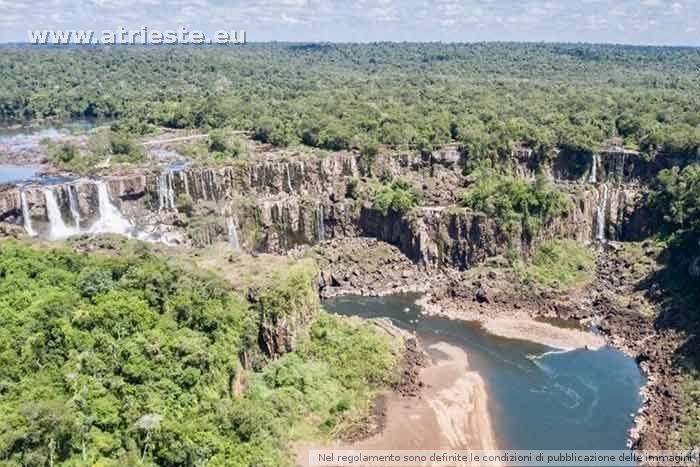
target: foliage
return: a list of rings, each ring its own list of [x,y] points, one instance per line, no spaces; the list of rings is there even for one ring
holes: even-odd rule
[[[80,254],[62,250],[36,250],[11,242],[0,243],[0,411],[4,417],[0,429],[0,465],[118,465],[169,466],[211,465],[272,466],[285,465],[291,457],[284,452],[296,437],[324,436],[340,423],[363,411],[372,392],[393,379],[396,360],[386,334],[380,335],[369,326],[323,315],[296,353],[286,355],[259,374],[249,374],[250,387],[242,394],[235,391],[236,381],[246,381],[246,372],[239,362],[239,355],[251,351],[257,341],[259,316],[219,278],[196,271],[179,269],[141,249],[138,255],[107,256]]]
[[[88,139],[86,148],[82,149],[72,142],[66,142],[56,143],[50,140],[42,142],[47,148],[53,162],[59,167],[65,170],[80,173],[90,173],[99,165],[105,163],[109,160],[116,163],[135,163],[142,162],[145,158],[145,152],[128,133],[116,133],[109,130],[100,129],[92,134]]]
[[[139,162],[143,160],[145,155],[143,148],[136,143],[130,136],[124,133],[112,133],[109,134],[109,153],[114,156],[117,162]]]
[[[700,239],[700,163],[695,163],[680,169],[679,167],[663,170],[658,174],[656,190],[652,193],[649,205],[661,217],[662,225],[662,233],[668,236],[673,236],[673,242],[680,246],[690,249],[690,253],[700,254],[696,248]]]
[[[179,147],[179,151],[189,156],[200,160],[213,161],[219,163],[224,163],[243,157],[246,153],[245,143],[229,130],[226,129],[210,130],[207,138],[190,144],[184,144]]]
[[[79,148],[75,144],[69,143],[61,143],[54,145],[49,143],[49,150],[52,161],[57,165],[63,165],[70,164],[75,158],[79,156]]]
[[[473,184],[463,193],[461,204],[465,207],[484,213],[496,219],[497,223],[508,231],[513,232],[517,227],[522,227],[523,231],[531,235],[535,235],[541,227],[566,213],[569,206],[570,200],[563,193],[548,185],[542,177],[538,177],[534,182],[496,174],[491,170],[480,170],[479,175],[473,174]]]
[[[270,273],[267,283],[263,289],[252,293],[255,297],[255,306],[259,311],[263,321],[267,318],[277,318],[300,313],[306,309],[318,309],[318,296],[312,284],[314,284],[318,273],[314,263],[310,261],[299,261],[281,270]]]
[[[700,50],[691,48],[639,47],[612,45],[483,43],[475,44],[291,44],[271,43],[232,47],[82,48],[62,47],[40,48],[5,44],[0,55],[0,120],[58,117],[114,118],[113,131],[141,135],[151,133],[154,127],[215,129],[228,127],[251,132],[258,140],[281,146],[300,144],[335,150],[378,144],[428,151],[451,141],[460,142],[471,157],[507,157],[512,142],[524,140],[543,158],[553,146],[590,153],[607,138],[618,134],[650,156],[660,150],[667,156],[695,157],[700,144],[698,94],[700,87]]]
[[[679,430],[673,434],[672,440],[678,449],[693,449],[700,445],[700,375],[696,369],[692,369],[685,377],[683,382],[680,387],[682,395],[682,404],[680,426]]]
[[[374,186],[372,192],[372,200],[373,208],[379,211],[385,216],[391,212],[395,214],[402,215],[407,213],[418,204],[419,196],[415,189],[407,182],[401,179],[396,180],[379,184]]]
[[[309,435],[328,438],[365,414],[377,390],[396,383],[399,377],[398,366],[400,353],[393,340],[373,326],[323,313],[311,329],[310,337],[301,343],[298,350],[281,358],[251,380],[250,389],[246,397],[255,402],[257,407],[264,411],[261,418],[269,421],[262,427],[245,427],[248,432],[254,431],[254,437],[263,438],[269,437],[296,440]],[[274,420],[286,420],[284,425],[275,424]],[[315,413],[315,419],[310,419],[309,413]],[[256,413],[252,415],[257,419],[261,415]]]
[[[524,272],[526,281],[551,289],[565,292],[577,286],[590,282],[594,278],[595,260],[593,253],[587,248],[573,240],[556,240],[542,245],[535,254],[530,265],[525,268]]]

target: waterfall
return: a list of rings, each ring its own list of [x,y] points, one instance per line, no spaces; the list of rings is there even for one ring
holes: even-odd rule
[[[597,183],[597,172],[598,166],[600,162],[600,155],[598,154],[593,154],[593,159],[591,172],[589,182],[594,184]]]
[[[29,236],[33,237],[37,235],[36,231],[33,228],[31,217],[31,212],[30,214],[27,198],[25,191],[20,191],[20,196],[22,212],[23,221],[25,230]]]
[[[605,214],[608,198],[609,192],[609,188],[607,184],[603,184],[603,192],[598,204],[597,209],[597,231],[596,238],[599,242],[604,243],[606,239],[606,212]]]
[[[293,188],[291,180],[290,172],[289,163],[287,163],[285,164],[286,172],[286,178],[288,189],[290,193],[293,193]]]
[[[132,232],[133,228],[131,224],[121,213],[111,200],[106,183],[102,181],[96,182],[98,197],[99,218],[90,229],[89,233],[95,234],[106,233],[111,233],[128,235]]]
[[[324,216],[324,212],[322,203],[319,203],[317,207],[315,215],[316,227],[316,237],[318,242],[322,242],[325,241],[325,233]]]
[[[621,184],[624,180],[625,165],[626,159],[626,155],[624,152],[621,157],[621,162],[619,170],[617,176],[619,177],[617,181]]]
[[[42,190],[44,194],[46,203],[46,211],[49,223],[49,238],[53,240],[67,238],[79,232],[75,229],[67,227],[63,219],[61,211],[54,192],[51,188],[44,188]]]
[[[78,194],[77,187],[70,185],[67,188],[69,199],[69,205],[70,209],[75,225],[76,230],[79,231],[81,222],[79,206],[78,201]]]
[[[241,248],[238,234],[237,225],[236,219],[233,217],[229,217],[226,219],[228,231],[228,242],[232,249],[236,250],[240,250]]]
[[[200,171],[200,179],[202,191],[203,198],[205,201],[208,200],[208,196],[206,188],[206,183],[204,177],[205,175],[204,171]]]
[[[183,170],[184,171],[180,172],[181,178],[183,179],[185,192],[189,197],[190,195],[190,191],[189,187],[188,176],[187,172]]]
[[[159,177],[157,185],[159,198],[159,210],[170,209],[175,209],[176,206],[175,201],[175,192],[173,186],[173,175],[172,171],[162,173]]]

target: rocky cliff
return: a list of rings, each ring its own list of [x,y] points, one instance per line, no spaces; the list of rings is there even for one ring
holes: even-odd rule
[[[427,266],[452,266],[467,268],[491,256],[513,249],[526,256],[541,241],[560,236],[586,242],[639,236],[644,215],[637,205],[643,191],[627,162],[622,162],[621,177],[610,176],[621,163],[595,157],[596,173],[592,174],[592,162],[571,161],[567,170],[554,164],[548,174],[572,199],[568,214],[544,227],[533,239],[518,231],[504,232],[491,218],[453,206],[466,182],[462,175],[463,157],[455,147],[449,147],[431,154],[408,154],[378,157],[368,165],[354,153],[339,153],[322,156],[238,161],[223,167],[189,167],[169,170],[126,173],[101,179],[67,179],[55,184],[4,188],[0,193],[0,224],[36,235],[57,238],[84,232],[99,233],[98,224],[106,229],[115,226],[109,216],[123,216],[117,227],[140,238],[167,240],[172,243],[200,246],[227,240],[233,248],[254,251],[283,252],[301,245],[310,245],[332,238],[370,236],[396,244],[413,260]],[[404,177],[423,192],[424,205],[405,218],[394,215],[383,216],[348,195],[349,184],[369,174]],[[521,176],[531,176],[531,160],[519,163]]]

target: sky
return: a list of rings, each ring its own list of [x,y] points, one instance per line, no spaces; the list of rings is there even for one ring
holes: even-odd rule
[[[424,41],[469,42],[481,41],[580,42],[700,46],[700,0],[356,0],[168,0],[46,0],[41,2],[22,0],[0,0],[0,42],[28,42],[28,30],[116,30],[121,26],[133,31],[147,25],[150,29],[174,30],[181,26],[211,34],[216,31],[245,30],[248,41],[304,41],[323,42]]]

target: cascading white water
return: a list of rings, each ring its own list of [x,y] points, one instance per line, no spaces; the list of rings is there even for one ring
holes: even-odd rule
[[[24,191],[20,191],[20,196],[22,212],[23,222],[25,230],[29,236],[33,237],[37,235],[37,234],[33,227],[26,194]]]
[[[42,190],[44,194],[46,203],[46,211],[49,223],[49,238],[53,240],[67,238],[79,232],[76,229],[67,227],[63,219],[62,214],[53,189],[49,188],[43,188]]]
[[[236,250],[240,250],[241,248],[239,239],[236,219],[234,217],[230,217],[226,219],[228,231],[228,242],[232,249]]]
[[[170,171],[163,173],[159,176],[157,185],[159,197],[159,210],[168,209],[175,209],[176,206],[175,201],[175,194],[173,186],[173,173]]]
[[[190,196],[190,191],[189,187],[188,176],[186,171],[179,172],[184,184],[185,193],[189,196]]]
[[[598,154],[593,154],[593,159],[591,172],[589,181],[591,182],[589,183],[597,183],[597,174],[598,166],[600,162],[600,155]]]
[[[623,153],[621,157],[621,163],[619,168],[618,177],[618,182],[621,184],[624,180],[625,172],[626,154]]]
[[[79,231],[80,229],[81,220],[79,206],[77,196],[78,198],[78,192],[77,187],[70,185],[67,188],[69,199],[69,205],[70,209],[75,225],[76,230]]]
[[[325,231],[324,216],[324,212],[322,203],[319,203],[317,207],[315,215],[316,225],[316,235],[317,241],[321,242],[325,241]]]
[[[202,191],[203,198],[205,201],[208,200],[208,196],[206,188],[206,183],[204,177],[204,171],[200,171],[200,179]]]
[[[111,201],[106,183],[102,181],[96,182],[98,198],[99,219],[93,225],[88,232],[93,234],[108,233],[112,233],[126,235],[130,235],[133,231],[133,227],[129,221],[124,217],[116,206]]]
[[[289,163],[287,163],[286,165],[285,163],[286,171],[286,177],[288,189],[291,194],[293,191],[293,187],[292,185],[290,172]]]
[[[608,184],[607,183],[603,185],[603,191],[602,195],[599,200],[597,208],[597,232],[596,239],[602,243],[606,241],[606,209],[608,200],[609,190]]]

